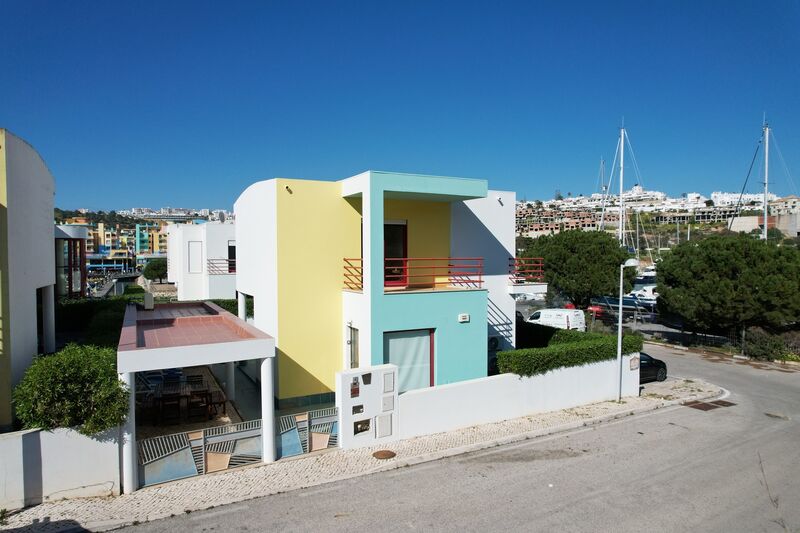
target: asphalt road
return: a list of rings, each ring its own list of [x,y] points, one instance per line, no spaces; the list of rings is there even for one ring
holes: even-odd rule
[[[132,531],[171,531],[188,529],[202,531],[405,531],[409,530],[641,531],[800,531],[800,373],[771,365],[754,365],[648,346],[645,351],[668,362],[670,375],[702,378],[730,390],[729,400],[737,405],[705,412],[685,407],[675,407],[602,425],[374,475],[268,497],[137,526]]]

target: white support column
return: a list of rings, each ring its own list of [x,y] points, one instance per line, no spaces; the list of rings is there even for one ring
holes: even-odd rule
[[[229,401],[235,401],[235,372],[236,374],[235,362],[229,362],[225,364],[226,368],[226,382],[225,393]]]
[[[237,302],[238,306],[237,311],[238,317],[246,322],[246,294],[237,291]]]
[[[54,307],[55,300],[54,285],[48,285],[42,288],[42,317],[44,344],[44,353],[51,353],[55,351],[55,330]]]
[[[138,485],[138,473],[136,456],[135,407],[135,373],[121,373],[119,376],[121,381],[127,386],[130,391],[128,413],[126,421],[122,429],[122,483],[123,493],[129,494],[135,491]]]
[[[276,458],[275,429],[273,369],[273,357],[268,357],[261,360],[260,372],[261,390],[262,432],[262,462],[267,463],[274,462]]]

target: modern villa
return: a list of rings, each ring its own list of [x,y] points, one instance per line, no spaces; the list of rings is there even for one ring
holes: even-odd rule
[[[277,395],[279,408],[334,404],[336,372],[387,364],[398,365],[399,392],[487,376],[490,350],[512,348],[515,341],[514,292],[544,292],[544,283],[523,283],[510,269],[518,268],[514,250],[515,193],[489,190],[486,180],[369,171],[340,181],[274,179],[258,182],[246,189],[235,203],[237,246],[236,287],[242,309],[245,297],[254,298],[254,326],[275,338],[277,359]]]

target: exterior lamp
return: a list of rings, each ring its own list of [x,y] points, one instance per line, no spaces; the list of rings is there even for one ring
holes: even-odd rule
[[[622,334],[623,312],[623,284],[624,278],[623,276],[625,267],[638,267],[639,261],[634,258],[630,258],[620,265],[619,284],[618,317],[617,346],[618,385],[618,389],[617,402],[621,401],[622,385]]]

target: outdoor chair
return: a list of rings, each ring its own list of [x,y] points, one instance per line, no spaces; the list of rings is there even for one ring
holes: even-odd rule
[[[168,395],[166,396],[162,396],[160,403],[160,417],[161,421],[166,423],[173,422],[179,422],[181,418],[181,400],[179,395]]]
[[[188,401],[187,417],[190,421],[197,420],[208,420],[210,417],[209,406],[206,395],[192,395]]]

